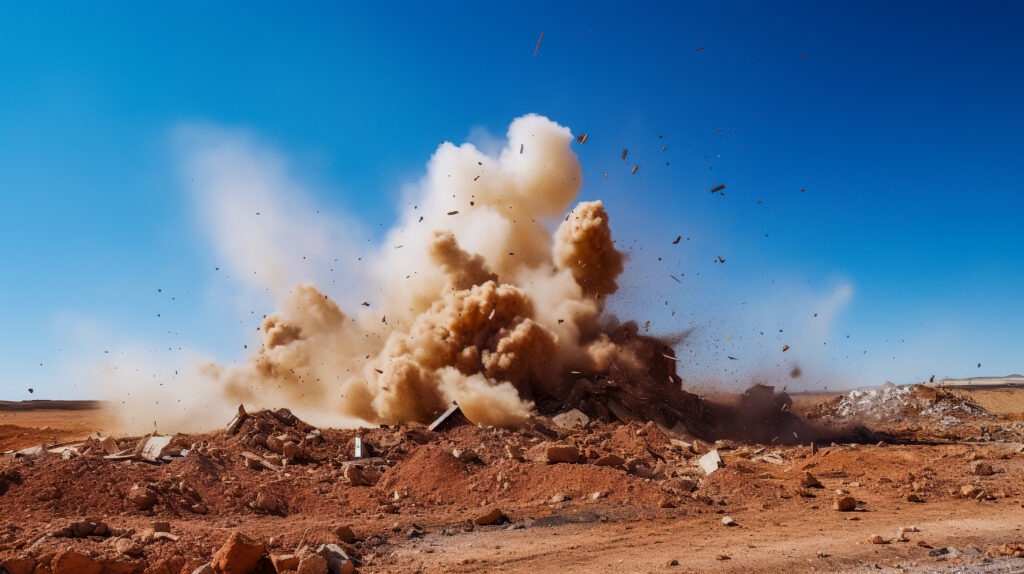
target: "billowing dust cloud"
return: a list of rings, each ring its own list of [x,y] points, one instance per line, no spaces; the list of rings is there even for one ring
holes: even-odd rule
[[[603,376],[639,380],[650,376],[650,348],[631,323],[621,324],[603,314],[605,298],[616,292],[625,257],[614,246],[608,214],[600,201],[573,204],[582,186],[582,177],[570,130],[542,117],[530,114],[512,122],[506,147],[494,158],[470,145],[442,144],[428,163],[427,175],[371,263],[372,300],[334,302],[311,284],[295,285],[283,307],[262,322],[262,346],[243,366],[209,366],[205,370],[229,398],[253,406],[290,406],[305,411],[328,411],[376,423],[428,421],[456,401],[472,421],[508,427],[523,422],[539,400],[565,400],[582,392],[577,381]]]

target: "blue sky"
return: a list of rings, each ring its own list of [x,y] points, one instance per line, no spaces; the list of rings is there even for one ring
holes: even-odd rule
[[[512,118],[533,111],[590,136],[578,150],[585,177],[581,198],[605,200],[617,240],[631,257],[613,308],[663,334],[695,329],[680,352],[683,377],[740,386],[759,376],[797,387],[914,382],[936,376],[998,375],[1024,371],[1024,240],[1021,236],[1024,134],[1024,39],[1018,31],[1024,6],[1012,2],[562,3],[394,3],[379,5],[175,2],[162,5],[112,2],[103,4],[21,3],[0,8],[0,310],[7,326],[0,333],[0,399],[87,397],[92,366],[134,353],[136,362],[175,366],[195,357],[239,362],[270,299],[246,295],[236,279],[225,275],[188,191],[178,136],[188,125],[231,131],[280,160],[307,203],[372,245],[393,221],[405,187],[422,176],[425,164],[440,142],[500,138]],[[807,373],[801,380],[783,376],[795,362]]]

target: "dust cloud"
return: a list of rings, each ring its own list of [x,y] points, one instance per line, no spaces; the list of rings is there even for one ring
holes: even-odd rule
[[[582,186],[581,166],[572,148],[575,139],[570,130],[540,116],[527,114],[510,124],[505,147],[496,155],[485,154],[471,144],[442,143],[428,164],[425,178],[370,263],[370,300],[335,302],[309,282],[294,286],[276,313],[262,321],[260,348],[243,365],[204,365],[202,374],[228,399],[256,407],[286,404],[306,412],[323,410],[376,424],[429,420],[455,401],[474,422],[514,427],[525,420],[539,399],[569,399],[579,379],[611,376],[639,379],[649,376],[644,357],[650,353],[632,324],[623,324],[603,313],[605,298],[618,290],[617,280],[624,267],[624,255],[614,246],[607,212],[600,201],[574,203]]]

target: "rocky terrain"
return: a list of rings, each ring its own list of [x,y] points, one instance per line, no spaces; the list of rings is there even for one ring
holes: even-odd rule
[[[870,396],[858,391],[817,404],[805,420],[794,414],[785,428],[804,437],[715,438],[649,422],[594,418],[576,410],[532,418],[523,428],[507,430],[468,423],[457,410],[434,426],[414,424],[343,430],[313,428],[286,409],[239,413],[224,430],[203,434],[67,439],[66,433],[22,427],[5,418],[1,440],[37,441],[37,446],[8,451],[0,460],[0,566],[10,573],[121,572],[183,573],[202,572],[383,572],[586,571],[611,565],[621,571],[1018,571],[1023,550],[1024,492],[1018,479],[1024,466],[1024,425],[1011,417],[991,415],[962,396],[925,387],[885,388]],[[758,417],[743,406],[750,392],[729,405],[710,407],[715,416]],[[732,428],[763,429],[755,420],[736,421]]]

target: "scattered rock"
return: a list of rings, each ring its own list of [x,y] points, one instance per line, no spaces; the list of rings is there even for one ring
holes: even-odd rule
[[[547,463],[577,463],[581,457],[579,451],[575,446],[567,445],[555,444],[557,445],[550,445],[546,448],[545,455]]]
[[[688,494],[694,491],[698,486],[698,481],[696,478],[689,476],[681,476],[676,478],[668,479],[662,483],[662,489],[677,494]]]
[[[721,520],[722,524],[729,527],[738,526],[737,522],[732,518],[729,516],[724,516]]]
[[[315,553],[320,556],[326,561],[327,571],[330,574],[351,574],[355,571],[355,566],[351,559],[341,547],[335,544],[323,544],[318,546]]]
[[[814,475],[807,471],[804,471],[801,477],[800,482],[801,486],[808,488],[823,488],[823,486],[820,482]]]
[[[127,538],[118,538],[114,544],[115,550],[120,554],[131,557],[137,557],[142,556],[144,550],[143,546]]]
[[[625,462],[623,458],[617,455],[613,454],[609,454],[601,457],[595,460],[593,464],[597,466],[618,467],[622,466]]]
[[[844,496],[837,496],[834,501],[833,509],[842,512],[849,512],[856,509],[857,501],[853,496],[846,495]]]
[[[577,409],[573,409],[555,416],[551,420],[558,426],[567,429],[577,429],[585,427],[590,421],[589,417]]]
[[[872,544],[889,544],[892,542],[880,535],[876,534],[868,539],[868,542]]]
[[[310,554],[301,558],[300,562],[296,570],[298,574],[327,574],[328,570],[327,561],[321,556],[314,554]]]
[[[354,533],[350,527],[346,525],[338,525],[333,530],[334,535],[342,542],[348,544],[352,544],[355,540]]]
[[[505,448],[506,456],[511,459],[516,460],[522,460],[524,455],[522,450],[519,446],[512,444],[506,444]]]
[[[971,466],[971,471],[973,475],[980,476],[989,476],[993,475],[995,471],[990,463],[982,460],[973,462]]]
[[[227,541],[216,553],[211,564],[214,570],[223,574],[248,574],[255,570],[265,550],[264,546],[253,542],[239,532],[233,532]]]
[[[494,508],[489,511],[474,518],[473,520],[474,524],[481,525],[488,525],[500,522],[506,519],[504,514],[499,508]]]
[[[452,452],[453,456],[462,462],[467,463],[479,460],[478,454],[473,449],[467,448],[464,449],[456,448]]]
[[[965,498],[978,498],[984,494],[984,492],[978,485],[968,484],[963,486],[960,490],[960,495]]]
[[[371,484],[368,478],[361,469],[356,465],[346,465],[344,472],[344,478],[349,482],[351,486],[366,486]]]
[[[270,559],[277,573],[278,572],[283,572],[287,570],[297,570],[300,563],[300,558],[293,554],[277,554],[275,555],[271,555]]]
[[[923,503],[926,501],[916,493],[909,493],[905,498],[906,502],[917,503]]]
[[[257,495],[250,505],[254,510],[270,514],[282,514],[284,506],[282,502],[275,496],[265,491],[257,492]]]
[[[73,550],[66,550],[53,559],[51,566],[51,570],[52,574],[100,574],[104,569],[103,564]]]
[[[140,486],[136,484],[131,489],[128,494],[128,499],[134,506],[140,510],[150,510],[157,502],[157,494],[147,487]]]

